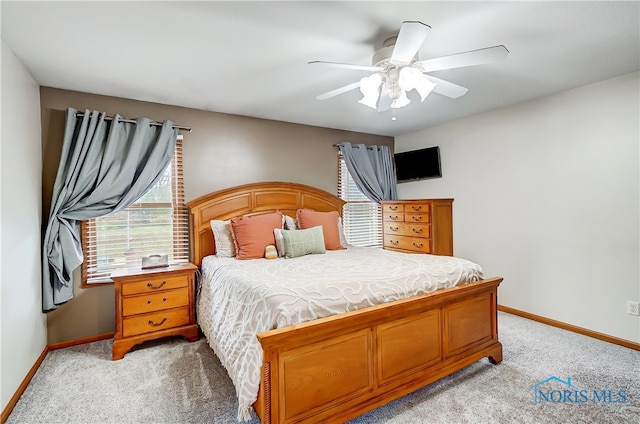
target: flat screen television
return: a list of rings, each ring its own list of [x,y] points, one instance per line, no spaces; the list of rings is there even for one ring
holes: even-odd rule
[[[394,156],[397,180],[399,182],[403,182],[442,177],[441,167],[439,146],[435,146],[418,150],[396,153]]]

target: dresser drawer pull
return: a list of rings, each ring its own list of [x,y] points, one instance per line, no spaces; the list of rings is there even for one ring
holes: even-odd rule
[[[163,280],[161,284],[158,286],[154,286],[153,283],[149,282],[147,284],[148,287],[152,289],[159,289],[163,287],[166,283],[167,282]]]
[[[421,228],[412,228],[412,231],[417,234],[421,234],[423,231],[423,229]]]
[[[395,216],[389,215],[389,218],[393,220],[397,220],[399,218],[396,214]]]
[[[147,299],[147,304],[151,304],[152,302],[152,301],[150,298],[148,301]],[[164,302],[166,302],[168,299],[165,297],[163,297],[162,300]]]
[[[398,210],[398,206],[391,205],[390,204],[389,209],[394,211]]]
[[[165,318],[167,317],[163,318],[161,322],[157,323],[154,323],[153,320],[148,320],[148,324],[153,327],[155,327],[160,326],[166,322],[167,318]]]
[[[164,302],[168,301],[167,300],[167,298],[165,297],[161,300]]]
[[[388,228],[392,231],[398,231],[399,229],[399,227],[395,226],[397,227],[390,227]]]
[[[412,206],[412,210],[415,211],[419,211],[421,210],[421,206]]]
[[[412,243],[414,247],[418,248],[422,248],[423,247],[423,243],[418,243],[414,242]]]
[[[421,216],[414,216],[411,218],[415,221],[421,221],[423,217]]]
[[[390,240],[390,243],[394,245],[398,245],[399,243],[399,241],[395,240]]]

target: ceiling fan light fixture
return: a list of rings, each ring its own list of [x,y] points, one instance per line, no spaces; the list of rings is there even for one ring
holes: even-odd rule
[[[400,88],[406,91],[409,91],[416,88],[419,82],[422,77],[422,74],[419,70],[409,66],[405,66],[400,69],[398,77],[398,84]]]
[[[404,90],[398,89],[396,93],[395,89],[391,96],[393,100],[391,104],[391,108],[398,109],[396,108],[401,108],[407,106],[410,102]]]
[[[436,84],[432,82],[425,76],[422,73],[419,69],[407,66],[400,69],[398,80],[398,84],[401,89],[405,91],[410,91],[414,89],[420,94],[422,103],[435,87]]]
[[[363,96],[363,98],[358,102],[374,109],[377,109],[377,103],[379,98],[380,92],[380,87],[382,83],[382,74],[376,73],[367,77],[363,77],[360,81],[360,90]]]

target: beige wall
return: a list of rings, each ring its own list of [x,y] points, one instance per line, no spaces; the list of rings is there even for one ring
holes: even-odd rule
[[[498,110],[396,137],[396,151],[405,151],[440,144],[443,178],[399,184],[400,198],[427,197],[454,197],[454,254],[479,262],[488,276],[499,275],[505,278],[499,289],[499,302],[503,305],[634,342],[640,342],[640,318],[626,313],[626,301],[640,301],[640,148],[640,80],[637,72]]]
[[[307,184],[335,193],[337,185],[337,165],[335,143],[342,141],[393,146],[393,138],[240,116],[223,114],[178,107],[43,87],[41,93],[43,148],[43,208],[47,213],[50,202],[50,193],[57,169],[64,121],[64,112],[69,106],[79,110],[93,109],[132,118],[144,116],[159,121],[168,119],[179,125],[190,127],[194,130],[190,133],[184,131],[184,169],[185,197],[188,201],[212,191],[240,184],[261,181],[289,181]],[[48,313],[49,343],[101,334],[114,331],[114,295],[112,285],[81,290],[78,270],[74,276],[75,298],[55,311]]]
[[[38,84],[2,40],[1,49],[2,74],[1,78],[2,92],[0,167],[1,196],[0,211],[1,223],[0,286],[0,366],[2,377],[0,398],[3,412],[32,367],[46,347],[47,335],[47,316],[41,312],[41,256],[40,252],[41,202],[41,157],[39,107],[39,91]]]

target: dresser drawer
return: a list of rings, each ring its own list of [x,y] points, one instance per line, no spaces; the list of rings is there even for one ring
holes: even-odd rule
[[[388,221],[399,222],[403,222],[405,218],[405,216],[403,213],[391,212],[390,213],[386,213],[383,215],[383,219],[386,223]]]
[[[151,293],[144,295],[126,297],[122,299],[123,316],[128,316],[138,314],[151,312],[185,306],[189,305],[189,289],[187,287],[179,289],[166,291],[155,293]]]
[[[189,324],[189,307],[183,307],[185,308],[167,310],[159,312],[125,318],[123,320],[123,327],[122,329],[123,337],[129,337],[142,334],[149,333]]]
[[[430,215],[428,214],[414,213],[405,213],[405,217],[404,221],[408,223],[428,223],[430,220]]]
[[[421,213],[428,214],[430,209],[430,205],[427,203],[421,204],[415,203],[411,203],[413,204],[408,204],[404,205],[404,212],[407,213]]]
[[[165,290],[186,287],[189,285],[189,277],[186,275],[179,275],[177,276],[155,277],[124,283],[122,285],[122,295],[142,294],[155,292],[161,290]]]
[[[398,235],[409,236],[418,238],[430,238],[430,224],[426,224],[418,223],[414,224],[408,223],[384,223],[384,233],[391,235]]]
[[[387,235],[384,239],[384,247],[414,251],[424,253],[431,253],[430,244],[430,239],[420,239],[415,237],[405,236],[397,236]]]
[[[383,213],[403,212],[404,210],[404,205],[402,204],[383,204]]]

